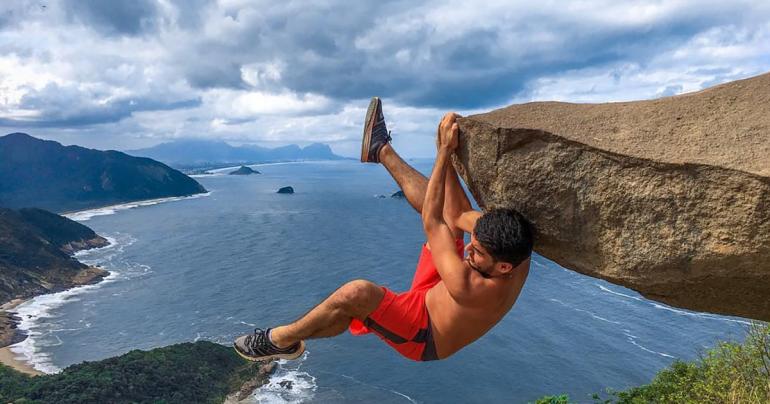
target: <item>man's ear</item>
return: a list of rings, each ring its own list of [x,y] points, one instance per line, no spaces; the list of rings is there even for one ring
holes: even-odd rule
[[[511,274],[514,268],[512,264],[505,262],[497,262],[499,274],[500,273],[506,275]]]

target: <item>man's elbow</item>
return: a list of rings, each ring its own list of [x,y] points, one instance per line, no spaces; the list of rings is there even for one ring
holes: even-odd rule
[[[425,215],[423,218],[423,227],[426,234],[430,234],[434,233],[437,228],[441,225],[443,221],[433,216]]]

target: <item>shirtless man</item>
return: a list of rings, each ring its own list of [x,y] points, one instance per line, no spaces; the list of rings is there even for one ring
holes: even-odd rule
[[[347,329],[354,335],[374,333],[405,357],[418,361],[444,359],[484,335],[512,308],[520,293],[529,272],[532,238],[532,227],[520,213],[509,209],[496,209],[483,213],[473,210],[449,160],[457,145],[458,137],[457,114],[447,113],[440,123],[437,136],[438,154],[429,180],[402,160],[389,143],[391,139],[385,123],[380,100],[375,97],[368,108],[363,137],[361,161],[383,164],[400,186],[409,202],[421,215],[428,242],[424,244],[410,290],[399,294],[366,280],[354,280],[342,286],[296,322],[238,337],[233,344],[237,353],[248,360],[296,359],[305,351],[305,339],[337,336]],[[471,232],[471,242],[463,247],[463,232]],[[463,260],[463,249],[467,255]]]

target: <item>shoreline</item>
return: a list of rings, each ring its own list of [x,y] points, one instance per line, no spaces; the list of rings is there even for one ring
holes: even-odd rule
[[[74,211],[59,213],[62,216],[74,221],[81,222],[90,220],[93,216],[101,216],[114,214],[118,211],[131,209],[139,207],[150,206],[162,203],[180,201],[190,199],[195,199],[212,195],[210,190],[205,192],[182,196],[176,196],[141,200],[97,207]]]
[[[11,350],[12,347],[27,339],[28,335],[17,328],[22,319],[17,316],[16,308],[22,304],[38,297],[70,290],[99,283],[109,276],[110,272],[95,266],[88,266],[73,276],[70,287],[24,298],[17,298],[0,305],[0,363],[13,369],[31,376],[37,376],[47,374],[34,368],[32,363],[22,359],[18,359],[19,355]],[[89,247],[88,241],[83,244],[87,248],[71,249],[72,257],[76,252],[109,247],[115,244],[111,241],[104,239],[107,244]]]
[[[12,315],[12,310],[19,305],[29,300],[27,299],[15,299],[0,305],[0,322],[3,326],[0,332],[0,344],[3,344],[0,348],[0,363],[17,371],[33,376],[43,375],[44,373],[34,369],[30,363],[16,358],[16,354],[10,350],[10,346],[21,341],[13,342],[13,339],[19,336],[16,326],[19,320],[15,320]],[[25,334],[22,340],[26,338]],[[5,342],[12,342],[7,344]]]

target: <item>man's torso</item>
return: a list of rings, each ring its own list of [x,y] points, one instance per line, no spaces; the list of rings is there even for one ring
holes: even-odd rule
[[[467,305],[461,305],[454,300],[444,285],[443,281],[438,283],[429,290],[426,296],[426,304],[430,317],[436,347],[439,358],[446,358],[482,336],[498,323],[513,306],[520,293],[528,273],[528,265],[510,279],[500,280],[493,287],[489,287],[480,294],[484,297]]]

